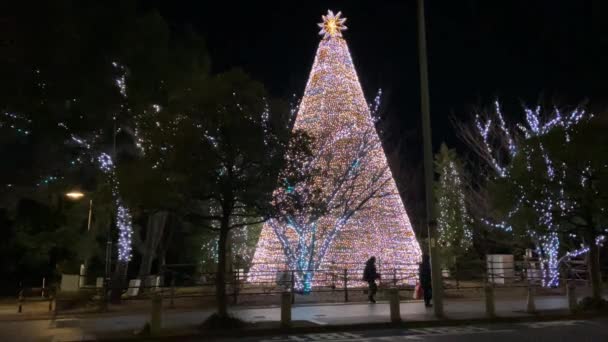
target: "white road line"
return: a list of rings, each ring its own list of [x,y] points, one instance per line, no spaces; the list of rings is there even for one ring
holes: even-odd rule
[[[466,327],[454,327],[436,328],[414,329],[407,330],[412,333],[413,331],[414,335],[407,335],[403,336],[404,339],[409,340],[420,340],[426,337],[467,335],[489,333],[508,333],[516,331],[511,329],[507,329],[493,330],[484,328],[468,326]]]
[[[321,341],[344,342],[348,342],[361,341],[366,340],[361,335],[345,332],[340,333],[325,333],[313,334],[295,335],[291,335],[284,337],[277,337],[270,339],[266,339],[258,341],[260,342],[314,342]]]
[[[543,328],[554,327],[573,326],[578,324],[582,324],[587,322],[586,321],[580,320],[556,320],[558,321],[536,322],[524,323],[520,323],[520,324],[528,327],[529,328]]]
[[[327,333],[315,334],[293,335],[282,337],[278,337],[271,339],[260,340],[260,342],[315,342],[320,341],[343,342],[370,342],[393,341],[418,340],[422,340],[429,337],[444,336],[468,335],[490,333],[509,333],[515,331],[510,329],[494,330],[478,327],[468,326],[466,327],[449,327],[433,328],[411,329],[406,331],[415,334],[411,335],[377,336],[364,337],[358,334],[344,333]]]

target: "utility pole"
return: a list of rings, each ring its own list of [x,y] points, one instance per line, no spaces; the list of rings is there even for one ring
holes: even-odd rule
[[[108,229],[107,234],[105,256],[105,276],[106,286],[110,285],[111,277],[111,260],[112,246],[111,223]],[[113,124],[112,139],[113,137],[112,146],[112,161],[116,166],[116,145],[117,125],[116,121],[117,119],[115,115],[113,118]]]
[[[89,206],[88,219],[87,228],[87,232],[89,232],[91,228],[92,214],[93,202],[92,197],[89,201]]]
[[[421,106],[422,118],[424,162],[426,209],[429,248],[429,253],[431,261],[433,301],[433,305],[435,316],[439,318],[443,317],[443,294],[441,269],[436,240],[437,231],[434,206],[433,182],[434,178],[430,117],[430,111],[427,56],[425,19],[424,8],[424,0],[417,0],[418,43],[420,78]]]
[[[79,277],[79,287],[84,287],[86,282],[86,278],[88,263],[88,256],[86,256],[83,262],[80,266]],[[87,234],[89,234],[91,229],[92,219],[92,214],[93,202],[92,198],[89,198],[88,220],[87,223]],[[67,193],[66,192],[65,196],[73,200],[78,200],[84,197],[85,195],[82,191],[71,191]]]

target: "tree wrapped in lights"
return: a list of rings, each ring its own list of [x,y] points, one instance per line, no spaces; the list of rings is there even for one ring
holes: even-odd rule
[[[608,216],[605,211],[608,206],[608,199],[605,195],[608,185],[608,142],[605,135],[606,125],[601,119],[593,119],[590,114],[571,126],[566,125],[556,127],[541,137],[539,143],[543,148],[540,153],[538,149],[514,158],[510,179],[514,185],[505,184],[507,189],[514,187],[527,189],[527,202],[544,207],[543,217],[554,219],[549,233],[560,245],[572,248],[572,242],[587,245],[579,249],[564,254],[557,262],[564,261],[588,252],[587,262],[591,283],[593,300],[598,304],[601,299],[600,272],[598,248],[603,244],[608,224]],[[531,173],[527,170],[547,163],[547,159],[551,161],[553,172],[541,173]]]
[[[439,175],[439,179],[435,186],[435,194],[438,205],[438,242],[444,255],[442,259],[448,267],[453,265],[456,261],[456,258],[463,255],[472,245],[472,234],[471,219],[468,214],[466,206],[464,173],[462,165],[455,151],[448,149],[446,145],[442,143],[440,150],[435,159],[436,170]]]
[[[129,209],[123,202],[119,192],[119,184],[116,175],[115,165],[111,157],[105,153],[101,153],[98,158],[100,169],[109,177],[116,208],[116,225],[118,229],[118,257],[119,267],[126,267],[126,264],[131,260],[132,254],[132,236],[133,232],[132,227],[132,217]],[[124,271],[116,271],[120,273]]]
[[[574,153],[572,149],[576,146],[574,137],[581,137],[575,132],[581,127],[586,126],[592,115],[579,108],[567,113],[556,109],[548,115],[543,115],[541,107],[525,108],[525,121],[517,125],[517,129],[510,128],[504,120],[499,102],[495,102],[493,114],[483,116],[477,114],[472,130],[462,125],[460,132],[465,141],[489,168],[486,173],[489,189],[501,196],[493,196],[492,200],[502,214],[497,215],[497,223],[485,218],[480,219],[489,226],[512,231],[530,237],[534,242],[544,271],[543,286],[556,286],[559,282],[559,263],[565,259],[559,257],[561,246],[574,239],[580,241],[580,232],[570,231],[572,224],[564,218],[571,218],[579,201],[571,195],[577,193],[571,183],[570,179],[585,179],[584,168],[580,169],[578,164],[595,162],[591,156],[582,157],[581,153]],[[589,249],[582,249],[564,254],[566,258]],[[595,244],[599,237],[594,233],[597,238],[585,238],[587,244]],[[564,151],[572,151],[571,155],[574,159],[568,159],[563,156]],[[575,148],[583,149],[581,144]]]
[[[290,116],[286,106],[267,99],[264,88],[241,71],[234,70],[193,83],[193,89],[156,113],[152,112],[149,124],[140,126],[142,146],[147,156],[159,162],[152,167],[163,168],[167,171],[170,185],[183,200],[180,210],[191,226],[204,228],[215,233],[217,238],[216,292],[219,317],[224,318],[228,316],[226,288],[233,281],[229,276],[229,251],[232,247],[231,238],[263,222],[268,215],[270,200],[283,159],[283,153],[288,141]]]
[[[230,231],[227,241],[227,263],[236,269],[240,269],[244,268],[248,265],[250,265],[261,228],[261,224],[255,224],[250,226],[246,225],[234,230]],[[202,245],[200,252],[200,262],[204,270],[215,269],[219,256],[219,240],[217,236],[209,237]],[[247,223],[234,217],[234,224]]]
[[[293,130],[304,132],[305,136],[296,133],[296,139],[310,139],[312,146],[311,156],[305,151],[287,153],[294,156],[292,169],[286,168],[279,181],[281,185],[275,190],[273,203],[277,210],[277,216],[264,223],[249,275],[249,281],[273,281],[277,272],[287,269],[294,270],[298,288],[306,292],[315,284],[325,284],[323,280],[314,280],[315,273],[320,269],[338,271],[361,268],[369,257],[376,256],[381,270],[403,269],[413,284],[421,253],[386,159],[371,113],[363,94],[346,42],[342,36],[345,18],[329,11],[320,24],[322,36]]]

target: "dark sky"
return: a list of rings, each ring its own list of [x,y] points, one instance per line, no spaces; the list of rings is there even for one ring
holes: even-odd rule
[[[476,106],[490,104],[497,95],[511,107],[509,112],[519,114],[521,101],[534,105],[538,102],[573,106],[588,97],[597,108],[603,108],[608,72],[608,35],[607,22],[608,6],[603,1],[495,0],[467,0],[449,1],[427,0],[427,13],[431,109],[434,143],[445,141],[452,145],[459,145],[448,120],[451,115],[466,119]],[[365,1],[345,0],[323,1],[221,1],[174,0],[158,2],[157,8],[177,31],[190,24],[206,38],[215,71],[240,66],[257,79],[263,82],[274,96],[302,95],[319,40],[317,24],[327,9],[342,10],[349,28],[345,34],[367,98],[371,100],[379,87],[387,94],[384,100],[389,116],[396,122],[395,129],[410,136],[406,149],[415,154],[421,148],[415,131],[419,130],[419,83],[415,0],[390,1],[386,0]]]

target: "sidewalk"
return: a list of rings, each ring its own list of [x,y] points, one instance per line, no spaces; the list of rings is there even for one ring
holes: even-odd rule
[[[0,322],[0,341],[5,333],[8,341],[17,338],[21,341],[35,341],[52,336],[52,341],[91,339],[95,337],[124,336],[131,336],[147,322],[149,315],[142,313],[137,314],[88,315],[60,318],[53,320],[40,320]],[[307,326],[318,327],[340,325],[380,324],[389,322],[389,306],[386,301],[372,304],[295,305],[292,309],[292,320]],[[163,310],[163,329],[172,333],[187,334],[197,333],[197,326],[215,311],[211,310],[177,311]],[[452,300],[445,303],[446,320],[471,320],[486,318],[484,300]],[[280,319],[280,307],[270,308],[232,308],[231,313],[235,316],[252,323],[256,323],[261,326],[277,326]],[[438,322],[433,315],[432,309],[428,309],[420,302],[401,303],[401,316],[404,322]],[[496,312],[498,317],[522,318],[534,316],[525,313],[526,301],[522,300],[496,300]],[[556,313],[567,314],[567,300],[564,296],[538,297],[535,302],[537,310],[545,314]]]
[[[49,300],[35,297],[27,297],[23,303],[23,311],[18,313],[17,299],[8,298],[0,299],[0,321],[53,318],[55,313],[49,310]],[[173,308],[168,294],[163,301],[163,307],[172,312],[180,312],[210,309],[215,308],[215,296],[175,296]],[[328,292],[316,292],[306,295],[295,294],[295,300],[296,306],[331,306],[344,304],[344,294],[341,290]],[[120,305],[110,304],[104,314],[121,315],[146,314],[150,312],[151,304],[150,298],[142,297],[125,299]],[[276,307],[280,305],[280,293],[266,294],[246,294],[242,292],[238,298],[238,305],[233,306],[234,310],[239,310],[249,308],[261,308]],[[99,311],[95,302],[80,303],[69,308],[54,302],[53,307],[61,307],[57,312],[57,316],[79,316],[90,315],[99,316]],[[445,301],[476,301],[483,300],[484,295],[482,289],[474,288],[465,288],[457,290],[451,290],[445,289]],[[522,287],[497,288],[494,289],[496,301],[526,298],[526,289]],[[366,303],[367,297],[361,289],[353,289],[348,293],[349,303]],[[565,289],[545,289],[537,288],[537,297],[544,297],[565,295]],[[401,298],[404,303],[411,302],[411,291],[401,291]],[[380,301],[386,298],[386,292],[380,291],[377,296]],[[589,292],[584,288],[577,289],[577,294],[582,295]],[[229,300],[233,303],[234,297],[230,296]]]

